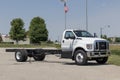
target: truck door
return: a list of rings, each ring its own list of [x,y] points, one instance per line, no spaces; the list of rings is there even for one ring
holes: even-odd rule
[[[72,31],[66,31],[64,37],[63,35],[62,44],[61,45],[63,46],[61,46],[63,54],[60,56],[63,58],[72,58],[73,45],[74,43],[75,36]]]

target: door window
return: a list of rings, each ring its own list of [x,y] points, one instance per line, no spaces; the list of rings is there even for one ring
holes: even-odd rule
[[[68,39],[72,37],[75,37],[73,33],[74,32],[68,31],[66,31],[65,36],[65,37],[63,38]]]

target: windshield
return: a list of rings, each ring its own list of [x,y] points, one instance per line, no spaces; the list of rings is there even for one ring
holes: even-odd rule
[[[79,30],[75,30],[74,33],[75,33],[77,37],[93,37],[93,35],[86,31]]]

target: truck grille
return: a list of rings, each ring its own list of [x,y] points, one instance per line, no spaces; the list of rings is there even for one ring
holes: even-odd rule
[[[96,41],[95,44],[95,50],[99,51],[97,50],[101,51],[99,50],[105,50],[109,49],[109,43],[104,41],[105,42],[101,41]]]

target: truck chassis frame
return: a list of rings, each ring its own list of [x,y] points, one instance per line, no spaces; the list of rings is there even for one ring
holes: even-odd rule
[[[20,48],[19,49],[15,48],[17,49],[6,49],[6,52],[15,52],[15,58],[17,62],[23,62],[27,61],[27,58],[30,57],[30,58],[33,57],[36,61],[40,61],[44,60],[46,54],[47,55],[53,54],[51,55],[58,54],[62,54],[62,50],[60,49],[45,49],[39,48],[41,49],[27,48],[22,48],[24,49]]]

